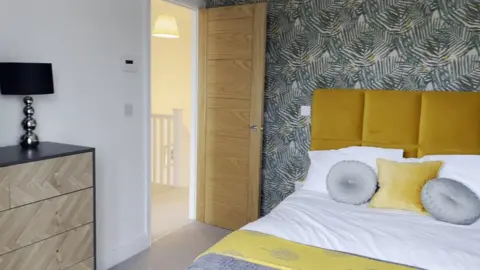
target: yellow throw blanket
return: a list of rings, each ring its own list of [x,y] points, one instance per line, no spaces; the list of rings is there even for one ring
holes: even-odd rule
[[[250,231],[240,230],[232,233],[205,252],[202,256],[211,253],[224,255],[256,264],[273,268],[284,270],[344,270],[409,270],[414,268],[397,264],[385,262],[367,258],[300,244],[266,234]]]

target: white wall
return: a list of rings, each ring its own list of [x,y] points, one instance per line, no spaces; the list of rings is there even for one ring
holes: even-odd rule
[[[35,97],[35,105],[39,137],[44,140],[93,146],[97,148],[97,201],[99,270],[109,267],[147,247],[150,242],[147,231],[146,201],[147,161],[147,127],[149,118],[147,96],[148,83],[146,71],[148,38],[148,7],[150,2],[145,0],[0,0],[0,61],[53,62],[56,91],[55,95]],[[22,105],[19,98],[0,96],[0,145],[16,144],[21,133],[20,126]],[[120,70],[120,58],[124,55],[132,55],[141,60],[139,73],[125,73]],[[134,107],[134,115],[130,119],[124,116],[124,103],[131,103]]]
[[[153,114],[172,114],[173,109],[181,109],[183,113],[181,133],[177,139],[179,143],[178,155],[175,158],[179,161],[175,164],[182,167],[175,171],[180,173],[176,185],[187,187],[189,184],[191,120],[192,55],[193,41],[193,28],[194,12],[190,9],[164,1],[156,0],[151,0],[151,22],[153,26],[157,17],[162,14],[166,14],[174,16],[177,22],[180,36],[178,39],[171,39],[151,37],[151,109]]]

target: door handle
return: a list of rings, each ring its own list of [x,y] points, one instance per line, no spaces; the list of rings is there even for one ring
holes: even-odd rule
[[[256,131],[258,130],[258,126],[256,125],[251,125],[250,128],[251,130]],[[263,126],[261,126],[260,129],[261,130],[263,131]]]

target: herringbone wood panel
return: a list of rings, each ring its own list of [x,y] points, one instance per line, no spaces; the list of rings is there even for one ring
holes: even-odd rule
[[[40,202],[0,212],[0,255],[20,248],[74,228],[93,222],[93,188],[80,191]]]
[[[94,270],[94,258],[90,258],[73,266],[68,268],[68,270]]]
[[[15,207],[45,199],[86,188],[91,187],[93,183],[93,163],[92,152],[82,154],[23,164],[0,168],[0,182],[6,180],[10,186],[10,207]]]
[[[89,224],[67,232],[13,252],[0,256],[0,269],[5,270],[54,270],[65,269],[93,256],[93,224]]]
[[[0,211],[7,209],[8,209],[10,205],[9,188],[8,182],[6,178],[2,176],[2,170],[0,167]]]

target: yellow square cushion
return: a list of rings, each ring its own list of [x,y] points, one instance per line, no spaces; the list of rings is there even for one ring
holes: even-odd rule
[[[370,207],[375,208],[386,208],[412,211],[425,214],[427,213],[421,201],[421,192],[424,185],[430,180],[436,178],[443,163],[440,161],[433,161],[417,163],[405,162],[399,162],[382,159],[377,159],[378,174],[379,184],[380,188],[373,197],[370,203]]]

